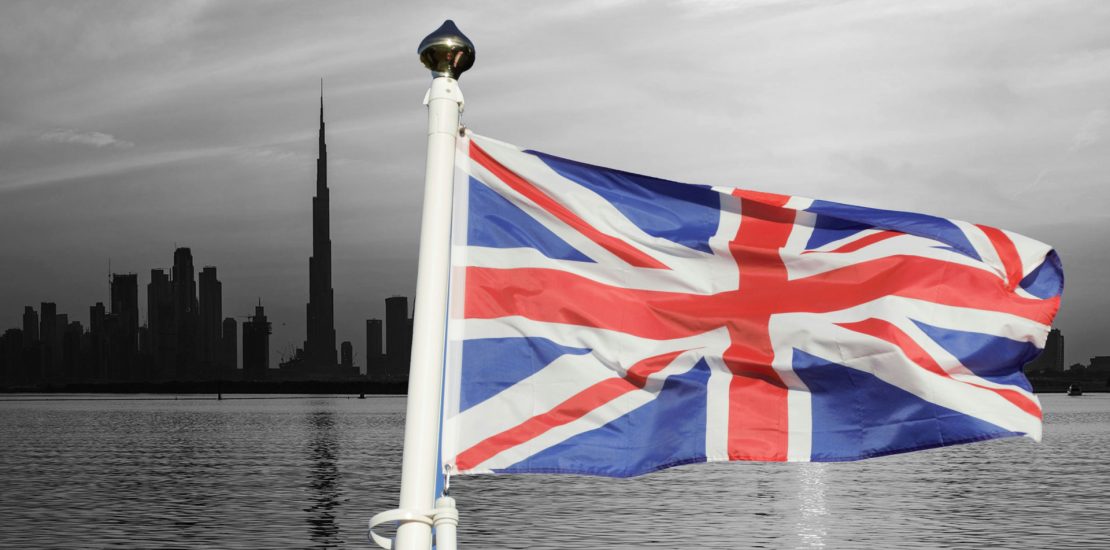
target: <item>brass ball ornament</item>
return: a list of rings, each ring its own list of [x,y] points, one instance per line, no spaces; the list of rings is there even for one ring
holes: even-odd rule
[[[475,49],[473,44],[457,27],[452,20],[446,20],[439,28],[423,39],[418,48],[419,57],[424,66],[430,70],[435,77],[448,77],[456,79],[473,65],[475,58]]]

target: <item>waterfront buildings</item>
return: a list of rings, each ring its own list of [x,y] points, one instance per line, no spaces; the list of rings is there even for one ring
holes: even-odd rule
[[[244,379],[252,380],[263,380],[267,378],[269,373],[269,339],[272,329],[271,324],[266,317],[263,306],[260,304],[255,307],[255,315],[248,318],[247,322],[243,323],[243,354],[242,358]]]
[[[222,286],[217,277],[217,268],[212,266],[207,266],[202,269],[199,278],[199,354],[200,362],[210,369],[222,364],[221,345],[223,316],[222,315]]]
[[[1064,338],[1060,330],[1053,328],[1048,334],[1043,352],[1037,358],[1025,365],[1024,371],[1027,373],[1060,374],[1064,372],[1065,359],[1064,358]]]

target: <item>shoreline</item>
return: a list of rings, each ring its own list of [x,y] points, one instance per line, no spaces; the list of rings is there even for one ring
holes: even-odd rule
[[[212,380],[202,381],[92,383],[47,384],[31,386],[0,388],[0,395],[67,393],[157,394],[299,394],[322,395],[406,395],[408,382],[334,381],[248,381]]]
[[[208,380],[202,381],[134,382],[100,383],[60,383],[15,387],[0,387],[0,395],[41,394],[153,394],[157,395],[226,394],[243,394],[338,395],[382,395],[391,396],[407,394],[407,381],[382,382],[378,381],[296,381],[292,380],[274,381]],[[1099,380],[1043,380],[1035,379],[1031,381],[1035,394],[1066,393],[1071,383],[1079,383],[1084,393],[1110,393],[1110,387]]]

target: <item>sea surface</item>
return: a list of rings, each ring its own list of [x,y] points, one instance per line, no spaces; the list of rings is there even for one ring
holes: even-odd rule
[[[1110,394],[1075,397],[1042,394],[1046,425],[1042,444],[1023,439],[999,440],[850,463],[822,464],[740,463],[684,466],[627,480],[570,476],[479,476],[453,479],[451,489],[461,508],[460,547],[476,549],[521,548],[558,549],[583,548],[1025,549],[1110,548]],[[4,395],[0,397],[0,548],[367,548],[366,525],[370,515],[397,506],[404,397],[225,396],[224,400],[126,395]]]

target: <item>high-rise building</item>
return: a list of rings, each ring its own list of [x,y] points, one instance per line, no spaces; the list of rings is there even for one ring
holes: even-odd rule
[[[411,337],[408,319],[408,299],[403,296],[394,296],[386,299],[386,360],[389,377],[395,379],[402,379],[408,371],[411,349]]]
[[[150,380],[153,373],[154,372],[150,370],[151,346],[149,326],[143,325],[139,326],[139,353],[147,366],[146,372],[142,373],[142,380]]]
[[[1065,363],[1065,344],[1063,335],[1060,329],[1052,328],[1047,336],[1045,350],[1044,354],[1049,362],[1049,369],[1055,372],[1059,373],[1064,371]]]
[[[242,351],[243,373],[245,378],[250,380],[265,379],[269,366],[269,337],[271,333],[271,323],[267,321],[262,304],[255,307],[255,315],[251,317],[242,326],[243,340]]]
[[[1025,365],[1024,371],[1028,373],[1037,373],[1058,374],[1063,373],[1065,364],[1064,351],[1064,338],[1060,330],[1054,328],[1049,331],[1043,351],[1032,361]]]
[[[33,306],[25,306],[22,321],[22,328],[23,348],[29,348],[39,341],[39,317]]]
[[[51,302],[41,302],[40,307],[40,328],[39,332],[41,341],[43,345],[39,371],[33,374],[36,379],[46,378],[55,368],[61,364],[61,334],[57,329],[57,323],[56,304]]]
[[[138,350],[138,325],[139,317],[138,294],[138,280],[136,274],[112,274],[110,280],[110,313],[118,317],[120,324],[117,347],[117,356],[113,358],[112,369],[118,371],[117,377],[122,378],[126,376],[134,362],[134,357]]]
[[[321,80],[320,113],[318,140],[319,156],[317,160],[316,195],[312,200],[313,223],[312,246],[312,255],[309,260],[309,301],[306,307],[306,327],[307,335],[303,352],[303,367],[311,371],[334,371],[336,366],[336,336],[334,326],[334,298],[331,268],[332,259],[330,235],[330,197],[327,178],[327,153],[326,148],[322,82]]]
[[[104,322],[107,312],[103,302],[97,302],[96,304],[90,307],[90,321],[89,332],[96,334],[102,333],[104,329]]]
[[[55,342],[52,360],[52,364],[47,372],[47,376],[48,380],[57,380],[64,376],[67,361],[66,350],[66,341],[65,337],[69,324],[68,314],[57,314],[53,316],[55,321],[53,329],[52,337]]]
[[[350,341],[343,341],[340,346],[341,354],[341,367],[345,369],[350,369],[354,367],[353,358],[353,347]]]
[[[176,331],[174,321],[174,301],[173,291],[170,278],[164,269],[151,269],[151,280],[148,286],[148,298],[147,302],[148,310],[147,320],[149,329],[150,345],[155,369],[158,378],[167,378],[171,376],[173,369],[173,362],[176,346]]]
[[[107,335],[105,331],[105,322],[107,315],[103,302],[98,302],[90,307],[89,322],[89,337],[90,342],[88,374],[95,378],[105,378],[107,374]]]
[[[382,321],[379,319],[368,319],[366,322],[366,376],[372,380],[384,380],[386,376],[384,359],[382,355],[383,348]]]
[[[81,343],[84,330],[80,322],[75,321],[73,322],[68,322],[62,327],[63,341],[63,355],[64,359],[63,370],[63,375],[65,379],[72,380],[77,378],[81,375],[79,367],[81,363]]]
[[[0,338],[0,386],[22,383],[25,379],[25,366],[23,360],[27,351],[24,345],[25,338],[24,331],[20,329],[12,328],[4,331]]]
[[[214,365],[220,362],[220,344],[222,328],[222,286],[217,277],[217,271],[215,267],[207,266],[202,269],[199,278],[199,356],[201,361],[210,365]]]
[[[179,379],[191,378],[194,374],[190,369],[196,364],[198,357],[198,343],[199,321],[195,274],[190,248],[177,248],[174,254],[173,276],[171,284],[173,297],[173,316],[176,340],[174,359],[173,377]]]
[[[237,368],[237,323],[234,318],[229,317],[223,320],[222,325],[221,348],[221,358],[220,362],[225,372],[229,373],[234,372]]]

